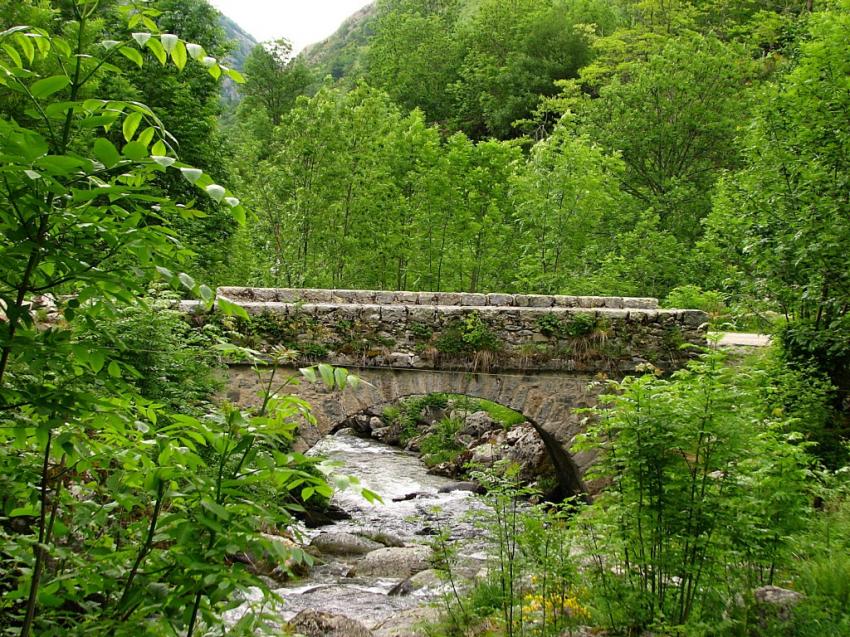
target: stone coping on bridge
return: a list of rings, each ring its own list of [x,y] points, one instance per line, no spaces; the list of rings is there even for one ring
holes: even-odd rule
[[[548,295],[526,294],[424,292],[326,289],[266,288],[222,287],[217,290],[218,296],[241,305],[257,303],[307,304],[316,305],[326,304],[335,305],[416,305],[462,307],[573,308],[596,309],[635,309],[650,310],[658,308],[658,300],[654,298]]]

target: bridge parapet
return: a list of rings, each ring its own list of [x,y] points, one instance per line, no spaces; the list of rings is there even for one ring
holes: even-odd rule
[[[525,295],[488,295],[448,294],[336,290],[282,290],[247,288],[222,288],[218,295],[245,308],[251,319],[228,320],[229,327],[243,335],[252,347],[264,352],[279,344],[297,351],[299,364],[324,362],[351,367],[380,367],[410,369],[489,371],[530,370],[623,375],[647,363],[667,371],[680,367],[695,353],[695,349],[682,349],[685,344],[705,345],[707,316],[697,310],[658,310],[654,299],[631,299],[620,297],[544,297]]]
[[[257,288],[223,287],[218,289],[218,295],[237,303],[252,302],[305,303],[309,304],[404,305],[451,306],[472,307],[517,307],[548,308],[557,307],[593,309],[598,308],[621,309],[625,308],[644,309],[658,309],[658,300],[653,298],[510,294],[496,293],[485,294],[479,293],[417,292],[403,291],[385,291],[333,289]]]

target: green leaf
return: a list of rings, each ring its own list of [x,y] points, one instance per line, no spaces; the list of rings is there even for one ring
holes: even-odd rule
[[[320,375],[323,382],[327,388],[333,388],[335,384],[334,371],[333,367],[330,365],[325,363],[321,363],[317,366]]]
[[[121,370],[120,366],[117,361],[112,360],[109,364],[107,370],[110,377],[117,378],[121,378]]]
[[[197,60],[201,59],[206,56],[203,46],[193,43],[186,43],[185,45],[188,53],[193,59]]]
[[[239,84],[244,84],[246,81],[243,75],[238,71],[234,69],[228,69],[227,74],[233,81]]]
[[[15,39],[30,64],[33,63],[35,51],[31,39],[25,34],[19,33],[15,35]]]
[[[178,279],[183,286],[189,290],[194,290],[196,285],[195,280],[189,275],[182,272],[178,274]]]
[[[167,60],[167,55],[165,50],[159,40],[158,40],[152,38],[146,41],[146,46],[162,65],[166,65],[165,64]]]
[[[126,46],[122,46],[119,50],[121,54],[128,59],[136,64],[139,68],[143,67],[143,58],[140,52],[136,49]]]
[[[204,189],[210,197],[217,202],[221,202],[226,192],[225,188],[217,184],[210,184]]]
[[[158,156],[152,155],[151,158],[153,161],[164,169],[166,169],[172,166],[176,163],[176,159],[171,157],[163,156]]]
[[[214,292],[209,286],[205,285],[201,285],[198,289],[198,293],[202,301],[209,306],[211,305],[214,300],[215,296]]]
[[[152,36],[150,33],[139,32],[135,32],[131,34],[133,39],[137,42],[140,47],[144,47],[149,40],[150,40]]]
[[[186,64],[187,60],[187,53],[185,45],[182,41],[179,40],[171,53],[175,66],[182,71]]]
[[[180,168],[183,177],[192,184],[194,184],[202,177],[203,171],[197,168],[185,167]]]
[[[36,505],[30,505],[28,506],[15,508],[10,511],[8,515],[10,517],[35,516],[39,516],[39,507]]]
[[[165,168],[172,166],[176,161],[174,158],[165,156],[152,155],[151,158],[154,162]]]
[[[208,498],[201,498],[201,506],[220,518],[224,520],[229,520],[231,516],[229,511],[223,506]]]
[[[23,62],[18,51],[14,47],[9,44],[4,43],[2,47],[6,52],[9,56],[14,65],[18,68],[23,68]]]
[[[125,145],[122,150],[124,156],[134,161],[142,161],[148,157],[147,147],[143,144],[137,141],[132,141]]]
[[[88,354],[88,361],[91,368],[95,373],[99,373],[103,367],[105,363],[105,355],[102,351],[98,350],[91,350]]]
[[[117,164],[120,160],[120,154],[113,144],[105,138],[98,138],[94,143],[93,151],[96,158],[107,168],[111,168]]]
[[[90,168],[90,162],[77,158],[64,155],[46,155],[37,159],[34,163],[38,166],[55,175],[65,175],[73,173],[85,168]]]
[[[249,316],[246,310],[242,307],[222,297],[218,297],[216,301],[217,308],[226,315],[236,316],[248,320]]]
[[[138,136],[137,141],[147,147],[151,142],[155,134],[155,129],[152,127],[148,127]]]
[[[170,55],[174,52],[179,42],[179,39],[175,34],[165,33],[160,35],[160,41],[166,53]]]
[[[312,366],[307,368],[300,368],[299,371],[302,375],[302,376],[308,380],[308,382],[315,383],[317,380],[316,370]]]
[[[30,91],[34,97],[41,99],[49,96],[65,88],[70,84],[70,80],[65,74],[51,76],[34,82],[30,87]]]
[[[125,118],[122,129],[125,140],[129,142],[132,140],[142,120],[142,114],[137,112],[132,112]]]

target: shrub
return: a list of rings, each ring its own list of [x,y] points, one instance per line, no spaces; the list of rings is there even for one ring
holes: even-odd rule
[[[763,396],[770,381],[764,370],[754,367],[743,370],[724,365],[722,353],[712,351],[668,379],[647,375],[612,384],[615,393],[602,398],[612,409],[598,412],[600,423],[591,429],[588,438],[604,454],[589,477],[608,480],[611,484],[583,516],[577,528],[578,538],[596,563],[591,572],[599,620],[615,630],[668,626],[696,626],[704,616],[713,621],[736,590],[772,582],[777,569],[789,559],[789,538],[806,517],[807,455],[785,432],[791,423],[780,413],[771,412]]]

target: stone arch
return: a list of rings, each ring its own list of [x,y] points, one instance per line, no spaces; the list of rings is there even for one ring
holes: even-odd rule
[[[586,452],[574,453],[572,447],[577,435],[585,431],[585,418],[575,413],[574,408],[596,406],[599,389],[590,376],[577,374],[541,373],[479,373],[441,370],[378,368],[349,369],[366,382],[356,389],[348,388],[342,392],[329,390],[319,384],[302,383],[288,387],[287,391],[306,400],[312,405],[317,423],[301,427],[298,448],[307,449],[352,417],[384,404],[395,403],[407,397],[438,393],[451,393],[489,400],[523,414],[541,436],[556,468],[564,494],[582,494],[588,492],[582,476],[594,458]],[[260,385],[251,367],[232,366],[229,375],[230,389],[227,397],[242,405],[257,404]],[[297,375],[297,370],[282,370],[284,374]]]

